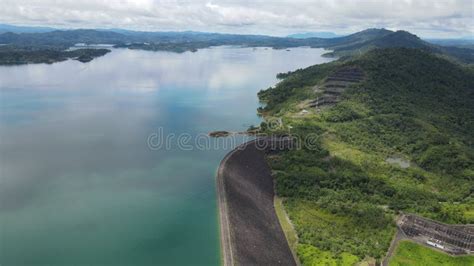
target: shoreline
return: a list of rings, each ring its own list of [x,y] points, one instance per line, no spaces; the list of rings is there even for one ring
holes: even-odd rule
[[[216,185],[218,200],[220,232],[221,260],[224,266],[237,265],[296,265],[293,255],[274,208],[274,195],[273,178],[269,167],[265,160],[265,150],[259,149],[257,139],[242,144],[230,151],[222,160],[217,171]],[[270,139],[266,143],[274,140]]]

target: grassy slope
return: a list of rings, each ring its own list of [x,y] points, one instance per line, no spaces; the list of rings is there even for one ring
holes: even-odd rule
[[[406,265],[415,266],[434,265],[457,266],[463,266],[474,265],[474,256],[468,256],[454,257],[426,247],[417,244],[409,241],[401,241],[398,246],[393,257],[392,258],[389,263],[390,266],[397,266]]]
[[[285,236],[292,251],[293,253],[296,249],[297,251],[298,238],[293,226],[290,222],[287,214],[283,204],[283,200],[276,196],[275,195],[274,203],[275,211],[278,218],[280,222],[280,224],[284,232]],[[296,255],[295,253],[294,256]]]
[[[360,260],[367,256],[378,258],[384,257],[394,231],[393,218],[397,211],[413,212],[448,223],[472,223],[474,204],[471,194],[474,189],[474,161],[472,141],[474,137],[474,75],[472,71],[422,51],[403,49],[375,50],[362,57],[348,62],[338,62],[307,68],[290,74],[274,88],[259,93],[260,98],[267,103],[266,108],[260,110],[268,120],[274,117],[281,117],[286,125],[292,125],[292,133],[304,136],[316,135],[312,148],[288,152],[268,160],[276,174],[276,192],[287,199],[284,203],[299,235],[300,245],[297,249],[302,261],[319,256],[340,260],[343,256],[355,256]],[[325,76],[343,65],[357,65],[365,71],[368,77],[365,82],[346,92],[343,100],[337,106],[319,113],[310,110],[310,114],[300,117],[301,102],[316,96],[311,88],[321,83]],[[385,158],[396,155],[415,163],[412,167],[405,169],[386,163]],[[261,127],[272,133],[284,133],[286,128],[268,129],[264,123]]]

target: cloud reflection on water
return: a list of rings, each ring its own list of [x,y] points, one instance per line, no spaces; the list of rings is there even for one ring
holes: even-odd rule
[[[0,160],[2,173],[0,177],[0,219],[3,243],[10,243],[2,255],[6,262],[17,262],[15,253],[29,254],[20,261],[25,263],[33,261],[49,264],[52,257],[61,264],[74,261],[114,263],[118,251],[124,254],[124,259],[138,257],[148,261],[172,261],[173,249],[157,253],[148,246],[162,246],[157,237],[147,242],[150,236],[162,232],[163,241],[169,238],[165,231],[178,223],[189,231],[178,237],[177,247],[190,249],[201,246],[192,259],[208,265],[218,260],[213,173],[225,151],[150,151],[147,146],[147,136],[161,126],[170,132],[196,134],[219,129],[242,131],[245,124],[259,123],[256,114],[258,90],[274,84],[276,73],[329,61],[319,56],[325,51],[300,47],[289,52],[283,50],[219,47],[181,54],[117,49],[105,56],[84,64],[74,61],[68,61],[51,65],[44,64],[8,67],[0,67]],[[83,236],[70,228],[75,228],[79,231],[90,230],[85,244]],[[146,242],[146,250],[137,250],[129,246],[139,247]],[[52,256],[58,248],[64,251],[62,255]],[[187,215],[194,215],[195,219],[182,221]],[[199,242],[206,240],[211,241],[206,246]]]

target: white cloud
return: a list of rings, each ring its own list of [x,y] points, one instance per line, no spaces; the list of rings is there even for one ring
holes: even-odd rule
[[[0,0],[0,22],[28,25],[43,25],[76,28],[82,27],[97,28],[119,27],[140,30],[191,30],[282,35],[299,31],[312,31],[327,30],[342,33],[347,33],[371,27],[384,27],[394,29],[405,29],[424,36],[464,36],[474,34],[474,9],[472,0],[362,0],[358,1],[342,0],[273,0],[269,1],[257,0],[112,0],[65,0],[61,1],[51,0]]]

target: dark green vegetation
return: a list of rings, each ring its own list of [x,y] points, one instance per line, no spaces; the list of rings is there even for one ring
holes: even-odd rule
[[[287,134],[290,125],[292,134],[306,141],[301,149],[291,150],[277,156],[268,157],[270,164],[275,173],[277,194],[285,199],[284,204],[299,236],[298,254],[303,262],[322,256],[333,263],[356,256],[359,261],[367,257],[381,259],[385,254],[395,231],[394,218],[399,211],[415,213],[446,223],[474,223],[474,146],[474,71],[470,68],[452,62],[424,49],[393,48],[389,49],[376,49],[358,57],[315,66],[280,75],[283,80],[274,87],[260,92],[259,97],[267,106],[258,110],[268,121],[277,117],[283,120],[283,127],[271,128],[264,122],[261,126],[262,130],[272,134]],[[355,67],[365,72],[365,79],[342,93],[340,102],[334,106],[317,110],[304,104],[321,94],[315,88],[322,85],[327,76],[342,68]],[[390,158],[400,158],[411,163],[411,167],[405,168],[386,162]],[[309,113],[302,115],[301,109],[306,109]]]
[[[125,41],[124,35],[118,33],[112,32],[92,30],[71,30],[69,31],[56,31],[41,33],[23,33],[19,34],[8,32],[9,33],[0,34],[0,43],[12,45],[19,47],[53,48],[59,48],[66,49],[78,43],[95,44],[112,44],[121,43]]]
[[[465,266],[474,265],[474,256],[466,256],[454,257],[426,247],[417,244],[409,241],[403,241],[399,243],[393,258],[389,262],[390,266],[394,266],[409,265],[413,266],[432,265],[457,266]]]
[[[29,50],[32,46],[37,50],[45,51],[44,57],[48,57],[47,49],[64,50],[78,43],[93,44],[111,44],[115,47],[157,51],[186,52],[213,46],[234,45],[249,47],[271,47],[275,49],[283,49],[292,47],[307,46],[318,48],[326,48],[334,52],[327,52],[327,56],[349,56],[358,55],[369,50],[376,48],[401,47],[422,49],[443,55],[457,61],[468,63],[474,62],[474,50],[465,48],[439,46],[425,42],[408,32],[400,31],[395,32],[383,29],[368,29],[348,36],[332,38],[286,38],[257,35],[244,35],[190,32],[140,32],[121,30],[110,31],[100,30],[79,30],[36,32],[29,32],[17,33],[7,32],[0,35],[0,44],[5,44],[13,46],[18,49]]]
[[[191,50],[199,48],[222,45],[238,45],[254,47],[257,46],[264,46],[278,48],[295,47],[307,44],[305,41],[288,38],[282,38],[258,35],[243,35],[191,32],[141,32],[125,31],[121,32],[90,30],[78,30],[60,31],[56,31],[41,33],[24,33],[18,34],[9,32],[0,35],[0,44],[9,44],[19,46],[61,47],[66,48],[74,45],[78,43],[95,44],[112,44],[121,47],[128,47],[143,48],[149,50],[161,50],[186,49]]]
[[[29,47],[20,48],[8,45],[4,46],[0,46],[0,65],[13,65],[35,63],[53,63],[67,60],[68,59],[74,59],[83,62],[88,62],[97,57],[107,54],[111,50],[103,49],[79,49],[70,51],[50,48],[51,49],[37,49]]]

